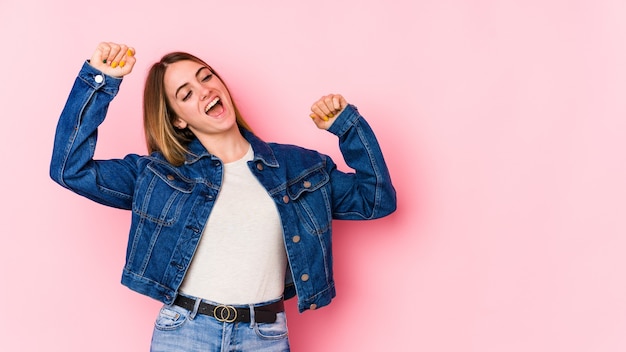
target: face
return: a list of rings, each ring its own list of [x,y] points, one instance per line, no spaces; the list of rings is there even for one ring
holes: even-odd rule
[[[196,136],[218,134],[237,129],[236,116],[231,98],[224,84],[208,67],[194,61],[186,60],[171,64],[167,67],[164,77],[165,92],[171,107],[178,116],[174,122],[175,127],[183,129],[188,127]]]

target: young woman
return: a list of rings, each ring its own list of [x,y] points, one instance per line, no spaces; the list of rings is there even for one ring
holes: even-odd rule
[[[395,193],[381,150],[371,129],[357,110],[340,95],[326,95],[312,104],[310,117],[317,127],[337,135],[342,154],[354,173],[340,172],[328,156],[296,146],[264,142],[255,135],[241,116],[224,82],[208,64],[193,55],[179,52],[166,55],[148,71],[144,93],[144,126],[149,155],[130,154],[121,159],[93,160],[98,127],[104,120],[109,103],[117,93],[123,77],[131,72],[136,61],[134,49],[122,44],[102,42],[80,70],[57,126],[50,171],[51,177],[62,186],[102,204],[133,211],[122,283],[134,291],[164,302],[154,326],[151,351],[289,351],[283,300],[297,296],[299,312],[329,305],[335,294],[332,267],[331,240],[331,219],[366,220],[380,218],[393,212],[396,207]]]

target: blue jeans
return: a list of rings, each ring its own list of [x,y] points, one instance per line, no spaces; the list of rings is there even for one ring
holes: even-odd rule
[[[269,352],[290,351],[285,312],[278,313],[275,323],[255,323],[253,314],[250,324],[239,322],[235,323],[221,322],[212,317],[196,313],[197,307],[192,311],[173,305],[164,305],[161,309],[155,323],[150,352],[181,352],[242,351]],[[275,302],[271,301],[258,304],[263,305]],[[204,301],[211,304],[218,305],[214,302]],[[247,306],[237,306],[238,309]]]

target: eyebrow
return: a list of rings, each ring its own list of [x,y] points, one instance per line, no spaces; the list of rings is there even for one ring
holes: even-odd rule
[[[183,84],[179,87],[178,88],[175,93],[175,97],[177,97],[180,90],[182,89],[189,84],[188,82]],[[205,66],[203,66],[198,69],[195,75],[197,77],[199,76],[202,70],[207,69],[209,68]]]

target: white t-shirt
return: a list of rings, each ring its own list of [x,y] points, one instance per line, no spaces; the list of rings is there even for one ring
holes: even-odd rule
[[[281,221],[275,204],[266,191],[249,169],[247,161],[254,159],[251,146],[246,155],[240,160],[224,164],[224,171],[222,187],[216,200],[197,249],[181,287],[182,293],[223,304],[247,304],[258,303],[276,299],[282,296],[287,262],[282,233]]]

